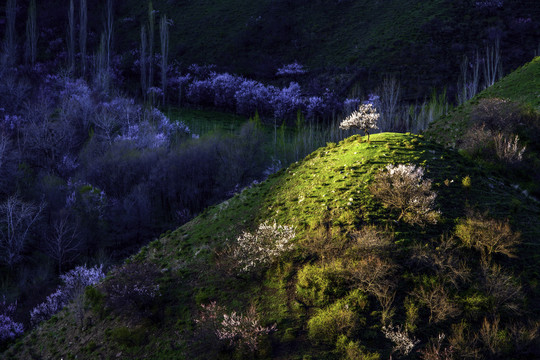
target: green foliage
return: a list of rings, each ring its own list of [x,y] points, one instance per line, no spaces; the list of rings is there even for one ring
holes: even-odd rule
[[[346,335],[340,335],[337,341],[336,346],[336,351],[342,355],[342,360],[380,360],[380,353],[372,353],[365,351],[358,341],[349,340]]]
[[[139,328],[131,329],[127,327],[123,326],[111,330],[110,333],[111,339],[121,345],[129,347],[140,346],[145,344],[147,340],[147,337],[145,329],[140,327]]]
[[[92,310],[101,317],[103,317],[105,312],[104,299],[105,295],[99,290],[93,286],[86,287],[84,295]]]
[[[356,329],[359,323],[358,315],[353,311],[346,301],[337,301],[337,302],[324,309],[317,310],[316,314],[307,322],[308,332],[308,336],[310,340],[316,343],[330,344],[334,344],[339,336],[342,335],[351,336]]]
[[[334,300],[345,295],[348,282],[346,279],[347,270],[343,267],[342,261],[337,260],[328,264],[318,265],[320,264],[306,264],[298,273],[298,279],[296,285],[296,290],[297,298],[309,306],[316,306],[321,307],[327,305]]]

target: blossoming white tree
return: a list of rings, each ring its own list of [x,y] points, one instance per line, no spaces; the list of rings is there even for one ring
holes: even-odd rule
[[[359,109],[350,114],[346,119],[341,122],[340,127],[342,129],[347,130],[352,128],[356,128],[364,131],[368,137],[369,142],[369,132],[373,129],[378,129],[377,125],[376,125],[380,115],[371,103],[360,105]]]
[[[296,235],[294,227],[278,225],[274,223],[271,225],[266,222],[259,225],[255,233],[245,232],[238,237],[235,245],[232,251],[232,257],[236,260],[240,273],[248,273],[257,271],[270,264],[282,254],[292,249],[294,245],[290,242]]]

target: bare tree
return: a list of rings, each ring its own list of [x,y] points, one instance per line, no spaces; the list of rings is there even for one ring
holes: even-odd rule
[[[398,107],[401,93],[400,85],[397,79],[393,77],[385,77],[381,86],[377,90],[380,97],[380,100],[378,105],[382,118],[379,124],[379,127],[382,132],[395,129],[397,124],[397,118],[399,111]]]
[[[16,52],[17,48],[16,39],[16,31],[15,27],[16,15],[16,0],[7,0],[5,8],[6,16],[5,38],[4,47],[4,55],[3,63],[7,66],[13,66],[16,62]]]
[[[36,222],[45,206],[43,202],[37,205],[23,201],[16,195],[10,197],[0,205],[0,260],[11,267],[21,260],[21,254],[26,244],[29,232],[32,226]]]
[[[106,55],[106,63],[108,72],[110,68],[110,62],[112,50],[112,44],[114,28],[114,22],[113,1],[111,0],[107,0],[106,11],[105,27],[104,34],[105,32]]]
[[[486,88],[494,84],[498,80],[502,77],[502,66],[500,50],[500,42],[498,38],[493,47],[489,46],[486,47],[486,56],[483,63],[484,84]]]
[[[169,24],[166,15],[163,15],[160,22],[160,29],[161,51],[162,56],[161,61],[161,81],[163,96],[163,104],[165,104],[166,97],[167,81],[167,70],[168,66],[167,64],[169,49],[169,32],[168,28]]]
[[[68,14],[68,21],[69,25],[68,30],[68,52],[69,70],[73,73],[75,66],[75,21],[74,8],[74,4],[73,0],[70,0],[70,4]]]
[[[149,44],[149,69],[147,86],[150,88],[153,86],[153,69],[154,47],[155,25],[155,13],[153,9],[152,1],[149,1],[149,32],[148,36]]]
[[[59,274],[61,273],[62,265],[74,260],[75,258],[79,256],[79,252],[81,248],[81,241],[77,229],[77,225],[70,225],[68,216],[64,216],[58,219],[53,223],[52,232],[46,239],[45,250],[50,257],[57,261]]]
[[[86,70],[86,56],[87,34],[87,4],[86,0],[80,0],[79,25],[79,48],[81,55],[81,72],[84,77]]]
[[[36,5],[35,0],[31,0],[28,9],[28,17],[26,25],[26,51],[25,53],[26,61],[34,65],[36,60],[37,52],[37,44],[38,36],[37,32],[36,15]]]
[[[140,56],[141,78],[141,86],[143,98],[146,99],[147,89],[148,89],[147,80],[147,33],[144,24],[141,28],[141,41]]]

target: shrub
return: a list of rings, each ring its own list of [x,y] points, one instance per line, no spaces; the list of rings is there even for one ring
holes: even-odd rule
[[[298,299],[309,306],[317,306],[321,307],[326,305],[345,294],[350,283],[348,271],[344,267],[341,261],[338,260],[325,265],[311,264],[305,265],[298,273],[298,280],[296,286],[296,294]]]
[[[518,135],[507,137],[501,133],[499,133],[494,137],[495,150],[497,157],[502,161],[509,164],[513,164],[521,162],[523,158],[523,155],[526,149],[526,146],[521,146],[519,143],[519,137]]]
[[[306,73],[307,71],[303,68],[305,67],[297,62],[296,62],[289,64],[285,65],[280,68],[277,69],[276,76],[287,76],[302,75]]]
[[[474,158],[479,157],[488,160],[494,159],[494,132],[487,128],[485,124],[478,125],[475,125],[468,129],[463,136],[458,147],[463,150],[470,156]]]
[[[24,330],[24,327],[22,323],[18,323],[13,320],[13,316],[15,311],[17,307],[17,302],[9,304],[7,304],[5,295],[0,303],[0,343],[9,340],[11,340],[23,334]]]
[[[156,280],[162,275],[156,265],[149,263],[131,263],[123,266],[112,271],[111,277],[101,285],[106,294],[105,302],[107,307],[118,313],[133,316],[145,316],[149,315],[151,306],[155,298],[160,296],[159,287]]]
[[[424,169],[410,164],[406,165],[402,164],[396,165],[388,164],[386,168],[378,173],[375,177],[375,181],[369,188],[373,195],[381,201],[385,207],[400,211],[398,221],[402,220],[410,224],[417,224],[421,226],[430,223],[436,223],[439,217],[440,213],[434,209],[436,194],[431,188],[432,181],[428,179],[423,179],[424,173]]]
[[[273,226],[266,222],[259,225],[255,233],[243,232],[237,239],[231,250],[231,256],[237,263],[239,273],[254,273],[270,265],[283,254],[293,249],[292,240],[296,235],[293,227],[278,225],[274,222]]]
[[[400,325],[396,326],[389,325],[382,327],[382,331],[386,338],[390,340],[394,343],[393,351],[405,356],[409,354],[420,341],[414,337],[409,335],[408,330],[402,330]]]
[[[366,225],[361,230],[353,231],[350,235],[354,242],[352,246],[352,252],[356,253],[359,252],[363,254],[372,253],[385,253],[393,247],[394,243],[393,241],[394,237],[392,233],[372,225]]]
[[[510,337],[508,331],[504,329],[499,329],[499,318],[496,318],[492,321],[490,321],[485,317],[479,332],[479,337],[485,348],[488,352],[491,357],[498,357],[504,354],[504,353],[508,353],[511,348]]]
[[[30,313],[31,322],[34,326],[48,319],[62,309],[68,302],[81,296],[86,287],[95,284],[105,277],[102,266],[101,265],[88,268],[85,266],[79,266],[60,276],[64,284],[58,287],[55,292],[46,297],[46,301],[36,306]]]
[[[380,360],[380,354],[376,353],[370,353],[364,350],[358,341],[354,341],[350,340],[344,335],[340,335],[337,340],[336,347],[337,352],[342,355],[342,359],[347,360]]]
[[[202,309],[198,318],[194,321],[200,326],[208,330],[212,331],[218,340],[225,341],[232,347],[238,347],[242,349],[246,349],[251,352],[255,352],[258,348],[261,336],[277,331],[277,324],[267,327],[260,325],[260,319],[254,306],[250,307],[247,313],[244,314],[233,312],[229,314],[226,310],[215,302],[206,305],[201,305]]]
[[[357,326],[358,320],[357,316],[345,301],[339,301],[326,308],[318,311],[308,322],[308,336],[314,343],[335,344],[338,337],[341,335],[351,336]]]
[[[471,120],[476,124],[480,125],[484,124],[489,129],[494,131],[510,133],[515,131],[516,126],[521,122],[522,114],[522,110],[519,104],[511,101],[498,98],[485,98],[479,100],[478,104],[471,110]]]
[[[445,334],[441,332],[436,340],[430,342],[430,344],[420,351],[421,356],[423,360],[452,360],[454,351],[453,347],[451,345],[444,348],[443,343],[445,338]]]
[[[378,129],[377,124],[380,115],[371,103],[360,105],[359,109],[350,114],[346,119],[342,121],[340,125],[340,129],[349,130],[347,129],[356,128],[362,130],[367,134],[369,142],[369,132],[373,129]]]
[[[511,257],[515,257],[516,248],[520,241],[520,233],[515,233],[512,231],[508,220],[502,221],[490,219],[484,214],[473,213],[466,218],[460,221],[456,227],[456,236],[461,239],[463,245],[470,248],[474,248],[479,251],[484,262],[489,262],[494,254],[502,254]]]
[[[426,285],[423,285],[414,289],[413,295],[417,300],[428,308],[430,313],[429,319],[429,323],[439,323],[448,319],[449,318],[457,316],[460,312],[459,307],[450,298],[449,294],[444,285],[440,283],[437,283],[430,286]]]

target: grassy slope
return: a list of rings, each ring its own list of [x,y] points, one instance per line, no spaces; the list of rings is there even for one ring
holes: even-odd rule
[[[321,263],[301,250],[284,258],[261,278],[240,278],[228,275],[222,266],[216,266],[216,252],[223,248],[242,231],[254,229],[258,224],[267,220],[296,227],[298,249],[305,249],[308,240],[321,227],[330,229],[332,234],[328,240],[339,246],[346,243],[347,233],[368,223],[393,228],[396,238],[396,262],[404,261],[412,241],[425,243],[454,228],[456,219],[464,216],[466,204],[481,211],[490,210],[490,216],[509,217],[513,228],[522,232],[523,245],[519,252],[519,263],[502,262],[520,274],[519,280],[526,288],[531,299],[538,296],[538,273],[536,263],[540,260],[537,240],[540,233],[540,212],[537,204],[523,197],[500,179],[478,168],[456,153],[412,135],[386,133],[372,135],[371,143],[360,142],[358,135],[316,151],[304,160],[273,176],[269,180],[209,209],[192,221],[146,246],[130,261],[151,261],[163,269],[163,277],[159,279],[162,296],[156,300],[151,318],[137,322],[131,318],[123,319],[107,312],[101,316],[88,310],[83,330],[77,326],[69,310],[64,311],[22,339],[3,355],[10,359],[45,358],[84,359],[109,358],[148,358],[157,359],[186,358],[232,358],[231,352],[215,352],[209,344],[193,342],[194,317],[199,305],[214,300],[230,309],[243,311],[252,303],[261,313],[264,324],[277,323],[279,331],[261,345],[263,358],[294,359],[310,354],[319,359],[336,357],[331,352],[333,346],[311,344],[306,335],[306,322],[318,309],[302,307],[295,299],[296,272],[308,263]],[[388,163],[412,163],[425,166],[438,194],[437,203],[444,217],[438,225],[424,229],[396,223],[395,216],[373,199],[367,188],[373,174]],[[390,344],[381,338],[378,304],[370,298],[368,311],[360,315],[369,321],[356,334],[368,348],[388,354]],[[413,281],[403,273],[396,298],[396,322],[404,322],[403,299]],[[434,330],[422,321],[423,328],[416,334],[425,342]],[[462,184],[462,178],[471,176],[472,186],[466,189]],[[536,301],[528,305],[533,314],[538,314]],[[126,330],[122,337],[118,329]]]
[[[533,109],[540,110],[540,57],[536,57],[535,59],[519,68],[479,94],[463,105],[457,108],[448,115],[431,124],[429,128],[425,133],[427,138],[447,145],[455,145],[456,141],[461,137],[471,124],[470,115],[473,108],[481,98],[499,98],[511,100]]]

